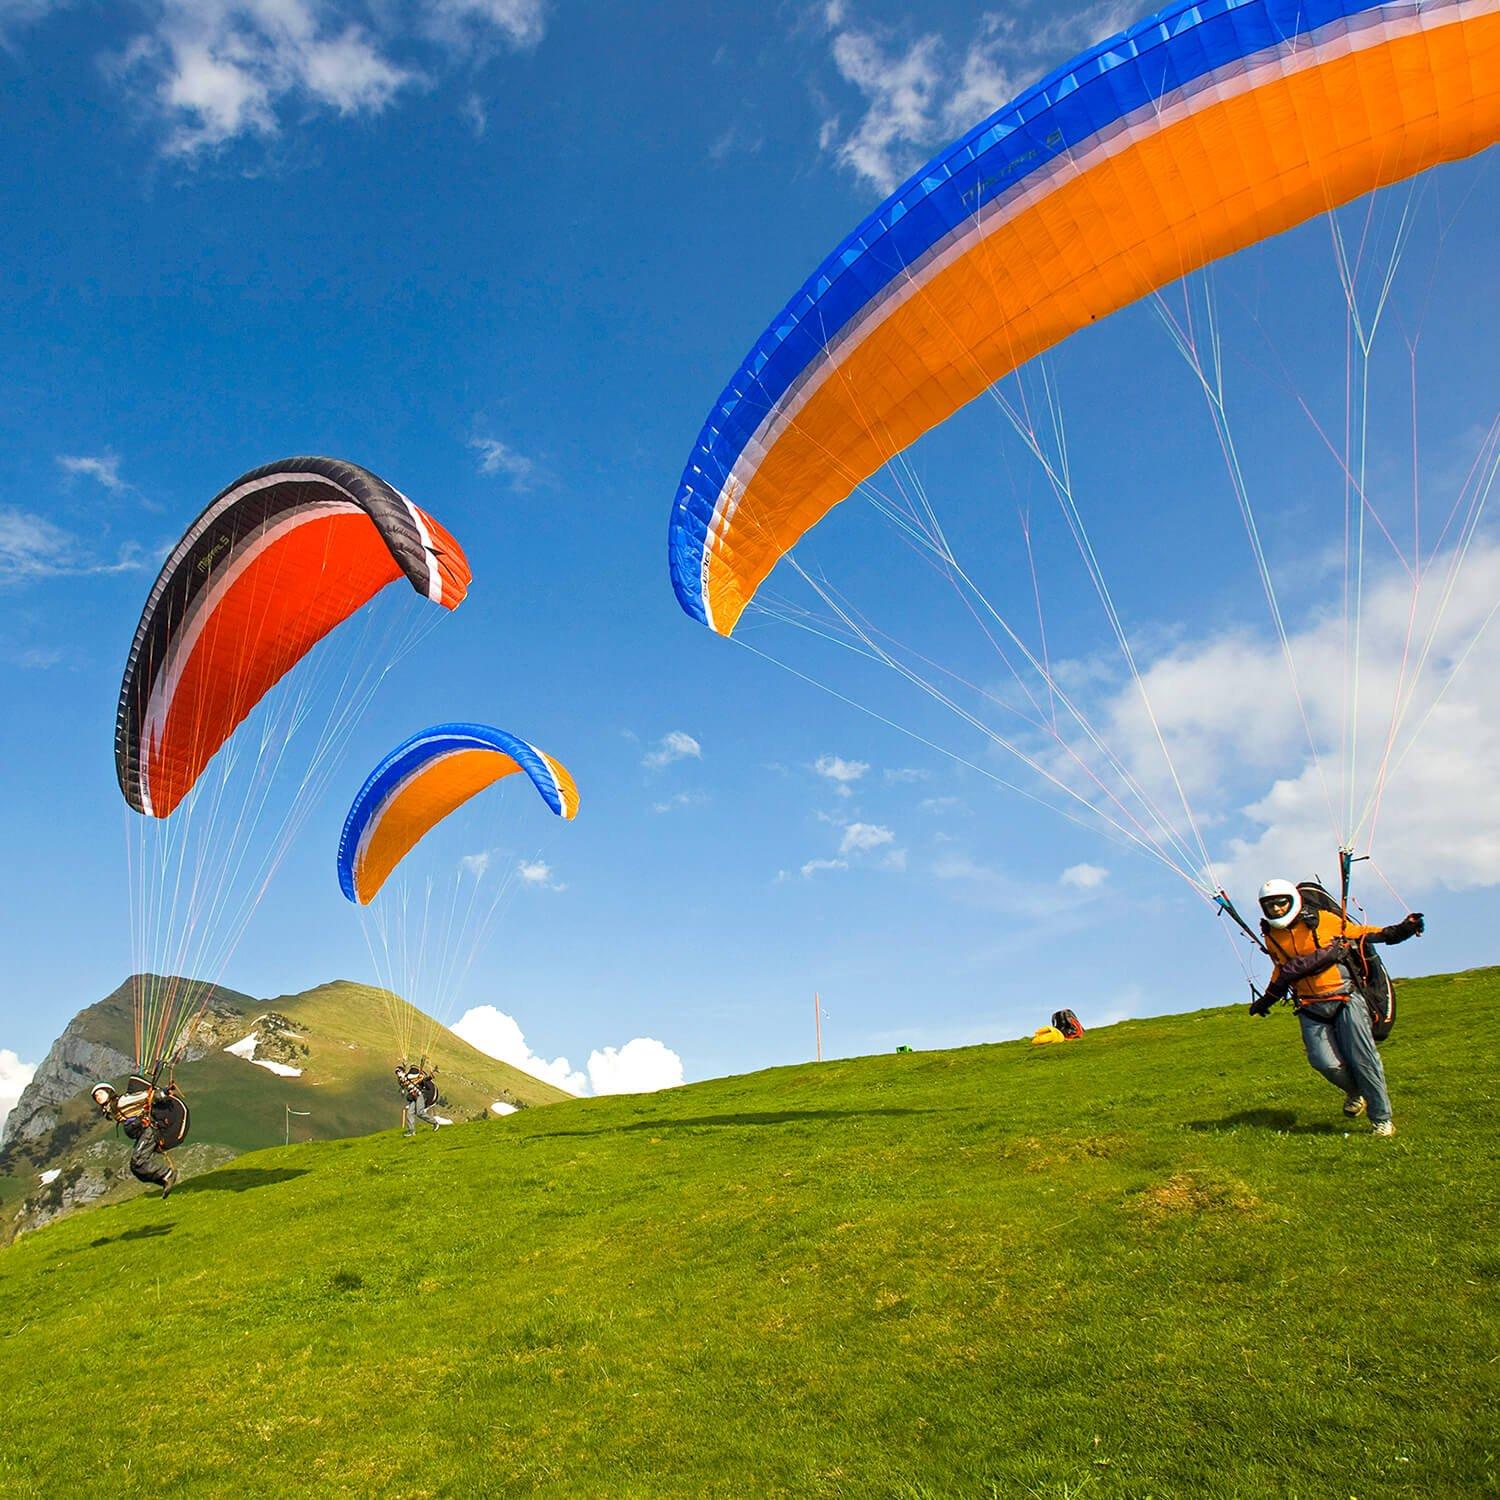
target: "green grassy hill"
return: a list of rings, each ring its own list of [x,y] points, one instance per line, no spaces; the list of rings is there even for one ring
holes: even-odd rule
[[[1252,1022],[1240,1008],[1122,1024],[1061,1048],[1012,1044],[785,1068],[645,1097],[581,1100],[404,1140],[394,1134],[259,1152],[187,1184],[166,1203],[147,1198],[76,1215],[0,1250],[0,1356],[6,1370],[0,1489],[25,1494],[211,1495],[1152,1496],[1458,1497],[1497,1493],[1496,1125],[1500,968],[1404,984],[1402,1021],[1386,1052],[1400,1134],[1383,1142],[1341,1119],[1338,1096],[1306,1067],[1288,1014]]]
[[[392,1032],[381,991],[340,980],[305,992],[263,1001],[221,989],[194,1035],[194,1056],[178,1068],[178,1081],[193,1110],[190,1143],[173,1155],[186,1177],[220,1165],[241,1153],[285,1140],[289,1122],[297,1139],[333,1139],[381,1130],[400,1120],[402,1102],[394,1081]],[[0,1156],[0,1238],[71,1209],[76,1198],[114,1202],[146,1191],[123,1171],[129,1143],[96,1115],[87,1096],[88,1083],[77,1079],[75,1095],[51,1109],[57,1124],[36,1135],[10,1142]],[[479,1052],[444,1030],[435,1051],[442,1091],[439,1114],[456,1121],[480,1118],[497,1102],[521,1108],[570,1098],[565,1092]],[[77,1015],[58,1045],[80,1058],[113,1056],[122,1068],[103,1068],[103,1078],[123,1087],[125,1061],[133,1051],[130,983]],[[225,1051],[253,1033],[257,1039],[255,1060]],[[260,1066],[267,1061],[295,1071],[295,1077]]]

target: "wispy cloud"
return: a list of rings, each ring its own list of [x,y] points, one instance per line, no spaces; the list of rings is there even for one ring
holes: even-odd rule
[[[818,143],[843,168],[886,195],[941,146],[989,116],[1029,81],[1091,42],[1112,34],[1131,19],[1138,8],[1127,0],[1103,0],[1066,15],[1058,15],[1049,0],[1023,0],[1005,16],[987,12],[971,39],[957,45],[936,32],[913,35],[876,23],[860,23],[852,6],[841,2],[825,5],[822,14],[834,67],[843,84],[859,99],[852,124],[839,112],[825,116]]]
[[[700,792],[680,791],[667,798],[652,803],[652,811],[657,814],[665,814],[691,807],[706,805],[710,798],[705,794]]]
[[[487,850],[462,856],[460,860],[460,866],[465,872],[477,880],[482,878],[487,872],[492,861],[492,852]]]
[[[942,795],[922,799],[918,804],[918,809],[927,813],[939,814],[951,811],[961,806],[961,799],[954,795]]]
[[[0,0],[0,42],[22,27],[40,20],[53,13],[67,8],[74,0]]]
[[[733,157],[757,155],[764,145],[764,137],[760,132],[738,124],[731,124],[710,143],[708,153],[710,160],[719,165]]]
[[[1109,872],[1106,868],[1085,862],[1070,866],[1063,871],[1059,879],[1062,884],[1085,890],[1095,888],[1102,884],[1108,876]]]
[[[659,769],[671,763],[685,759],[702,759],[701,745],[694,737],[680,730],[673,730],[664,735],[655,747],[643,757],[642,764],[651,769]]]
[[[29,670],[44,670],[60,664],[67,659],[67,653],[58,647],[33,645],[8,651],[5,656],[14,664]]]
[[[908,784],[921,782],[927,780],[930,774],[926,771],[916,768],[888,768],[883,773],[883,778],[887,784]]]
[[[932,861],[930,872],[936,879],[950,883],[961,890],[966,900],[979,907],[1003,912],[1019,919],[1055,916],[1064,900],[1054,889],[1042,889],[1036,883],[1016,878],[1000,868],[987,864],[961,848],[947,848]]]
[[[58,455],[56,462],[68,475],[90,477],[107,490],[117,494],[132,488],[120,477],[120,459],[115,455],[107,452],[99,455]]]
[[[552,868],[545,860],[521,860],[516,867],[517,877],[524,883],[536,888],[559,892],[566,889],[566,885],[556,880]]]
[[[479,454],[479,466],[481,474],[506,479],[514,489],[523,490],[532,482],[536,472],[535,462],[502,441],[491,437],[477,436],[469,439],[469,446]]]
[[[818,758],[813,768],[817,775],[833,783],[839,796],[848,797],[852,795],[853,786],[871,770],[869,764],[861,761],[845,759],[836,755],[825,754]]]
[[[482,139],[487,131],[489,121],[488,112],[483,100],[478,94],[470,93],[460,105],[460,115],[465,120],[476,139]]]
[[[856,864],[892,871],[900,871],[906,869],[907,857],[906,850],[894,847],[895,834],[889,827],[863,821],[844,822],[821,812],[817,820],[839,828],[839,840],[835,856],[811,858],[800,867],[802,878],[809,879],[824,873],[848,871]],[[780,871],[777,877],[778,882],[786,880],[786,871]],[[878,859],[871,857],[884,850]]]
[[[192,159],[236,141],[277,136],[284,118],[323,110],[345,118],[380,114],[402,94],[428,89],[435,77],[497,44],[519,49],[535,46],[543,35],[545,11],[539,0],[423,0],[411,7],[360,7],[343,0],[147,0],[148,22],[115,60],[117,76],[141,91],[164,125],[166,154]]]
[[[839,848],[841,854],[846,855],[855,852],[865,852],[892,844],[895,836],[890,828],[864,822],[853,822],[845,827]]]
[[[544,35],[547,6],[543,0],[426,0],[421,9],[425,14],[425,30],[431,35],[455,47],[482,52],[497,38],[519,51],[539,45]]]
[[[101,558],[78,538],[44,517],[12,507],[0,507],[0,586],[28,582],[56,576],[117,573],[135,570],[146,564],[138,544],[126,543],[112,560]]]

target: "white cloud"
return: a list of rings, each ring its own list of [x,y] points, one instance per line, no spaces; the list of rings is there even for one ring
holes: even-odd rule
[[[589,1082],[597,1095],[651,1092],[679,1086],[684,1082],[683,1064],[678,1054],[658,1040],[638,1036],[619,1048],[608,1046],[591,1052],[588,1063]]]
[[[130,488],[119,474],[120,460],[116,455],[106,453],[99,455],[58,455],[56,462],[66,473],[76,476],[80,475],[92,478],[106,489],[114,493],[122,493]]]
[[[9,1049],[0,1049],[0,1127],[3,1127],[6,1118],[35,1073],[37,1065],[22,1062],[17,1053]]]
[[[469,126],[476,139],[483,139],[488,127],[488,113],[483,100],[478,94],[470,93],[460,106],[460,115]]]
[[[961,848],[948,848],[939,853],[930,866],[930,872],[936,879],[953,884],[966,902],[982,909],[997,911],[1017,920],[1056,919],[1061,901],[1056,892],[1031,881],[1016,878],[1000,868],[986,865]]]
[[[1437,887],[1464,888],[1500,883],[1500,726],[1500,630],[1491,623],[1500,595],[1500,542],[1476,540],[1441,610],[1451,557],[1427,558],[1414,616],[1411,585],[1403,573],[1367,571],[1362,614],[1358,706],[1353,716],[1355,822],[1373,800],[1398,698],[1410,703],[1388,761],[1385,793],[1355,836],[1360,850],[1372,853],[1404,896]],[[1270,874],[1330,873],[1345,821],[1346,715],[1345,620],[1337,599],[1289,636],[1301,688],[1301,709],[1282,655],[1269,633],[1230,632],[1182,646],[1145,667],[1144,684],[1177,770],[1217,858],[1215,873],[1230,890],[1254,888]],[[1140,695],[1132,687],[1120,689],[1099,718],[1104,737],[1164,808],[1175,794]],[[1425,669],[1415,672],[1429,638]]]
[[[878,850],[885,850],[881,858],[874,862],[876,868],[892,871],[903,871],[907,866],[907,853],[905,849],[892,848],[895,836],[891,829],[877,824],[860,821],[846,823],[819,812],[819,821],[836,825],[841,831],[837,857],[813,857],[800,866],[800,875],[807,880],[819,874],[849,870],[852,862],[866,862],[865,857]],[[778,884],[787,878],[786,871],[780,871],[776,878]]]
[[[852,852],[865,852],[890,844],[894,841],[894,832],[890,829],[879,825],[863,822],[854,822],[846,826],[840,844],[840,853],[846,855]]]
[[[1081,889],[1090,889],[1098,887],[1107,877],[1109,872],[1106,868],[1085,862],[1073,865],[1065,869],[1060,877],[1060,883]]]
[[[651,769],[658,769],[682,759],[702,759],[701,745],[694,737],[680,730],[674,730],[664,735],[653,750],[649,751],[643,758],[642,764]]]
[[[492,852],[487,850],[467,855],[461,857],[460,862],[462,869],[476,880],[482,879],[491,864]]]
[[[513,48],[526,49],[536,46],[544,35],[546,7],[542,0],[425,0],[429,32],[439,39],[472,49],[483,49],[490,35],[496,33]]]
[[[574,1094],[587,1093],[588,1082],[584,1073],[574,1070],[565,1056],[547,1060],[533,1053],[527,1044],[521,1027],[515,1019],[491,1004],[470,1008],[452,1027],[453,1033],[481,1052]]]
[[[515,49],[535,46],[544,30],[544,10],[538,0],[423,0],[414,7],[376,6],[366,9],[343,0],[148,0],[149,26],[133,37],[117,60],[119,76],[141,87],[166,125],[165,151],[189,158],[239,139],[275,137],[285,118],[324,108],[344,117],[379,115],[403,93],[431,87],[430,63],[440,71],[456,67],[496,40]],[[412,50],[426,44],[422,58]]]
[[[48,646],[31,646],[7,652],[7,659],[17,665],[30,670],[44,670],[64,662],[66,654],[62,649]]]
[[[545,860],[521,860],[516,867],[517,876],[524,883],[543,889],[554,891],[562,891],[566,889],[566,885],[555,880],[552,868]]]
[[[167,152],[187,157],[243,136],[276,134],[280,106],[315,105],[345,116],[381,113],[400,90],[420,82],[419,72],[394,62],[384,52],[385,41],[344,17],[343,9],[329,0],[159,0],[151,29],[134,37],[121,60],[124,77],[143,81],[168,125]]]
[[[677,792],[665,800],[653,802],[652,811],[657,814],[665,814],[685,808],[704,805],[709,801],[708,797],[701,792]]]
[[[764,144],[763,134],[743,125],[732,124],[712,141],[708,149],[708,156],[715,164],[721,164],[734,156],[749,156],[759,154]]]
[[[0,40],[4,39],[13,28],[38,21],[50,14],[68,7],[73,0],[0,0]]]
[[[517,452],[504,442],[488,437],[473,437],[468,445],[480,454],[479,468],[483,475],[505,478],[515,489],[523,490],[529,485],[535,475],[535,465],[532,460]]]
[[[827,115],[820,128],[819,143],[841,166],[886,195],[937,149],[974,126],[1008,101],[1020,88],[1090,42],[1108,36],[1132,19],[1138,8],[1127,0],[1104,0],[1067,15],[1057,16],[1049,0],[1023,0],[1010,15],[985,14],[977,32],[960,51],[939,34],[929,33],[906,39],[889,27],[857,24],[848,4],[826,5],[822,17],[829,33],[832,61],[843,83],[852,86],[860,98],[860,113],[847,131],[839,114]]]
[[[683,1065],[680,1056],[658,1039],[636,1037],[619,1047],[607,1046],[591,1050],[586,1072],[573,1069],[566,1056],[548,1060],[532,1052],[518,1021],[491,1004],[470,1008],[451,1029],[454,1033],[481,1052],[576,1095],[650,1092],[683,1084]],[[497,1114],[505,1112],[497,1105],[491,1105]]]
[[[923,798],[918,805],[919,810],[938,814],[949,811],[961,805],[961,798],[951,795]]]
[[[55,576],[115,573],[133,570],[143,565],[139,547],[133,544],[123,546],[114,562],[100,560],[77,538],[44,517],[15,508],[0,506],[0,586]]]
[[[870,770],[869,763],[855,760],[846,760],[839,756],[826,754],[820,756],[814,764],[814,770],[819,776],[841,785],[847,785],[858,781]]]
[[[888,768],[883,773],[884,779],[887,784],[908,784],[927,780],[930,774],[926,771],[916,768]]]

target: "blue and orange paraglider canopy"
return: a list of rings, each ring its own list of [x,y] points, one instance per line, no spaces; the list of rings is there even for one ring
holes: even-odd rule
[[[389,753],[370,775],[349,809],[338,848],[338,870],[341,889],[349,900],[367,905],[407,853],[438,823],[482,790],[510,774],[525,773],[551,812],[570,821],[578,812],[579,793],[571,775],[562,764],[538,748],[505,731],[479,724],[453,723],[433,726],[412,736]]]
[[[676,595],[687,613],[727,636],[781,556],[880,467],[1004,376],[1088,325],[1205,265],[1381,187],[1484,149],[1500,135],[1500,9],[1486,0],[1208,0],[1181,0],[1083,54],[1000,109],[916,174],[828,256],[757,341],[709,414],[679,484],[670,526],[670,566]]]

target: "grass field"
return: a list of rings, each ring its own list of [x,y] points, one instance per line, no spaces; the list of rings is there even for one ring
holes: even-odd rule
[[[1252,1022],[1239,1008],[1123,1024],[1064,1047],[1006,1045],[809,1065],[707,1083],[656,1096],[577,1101],[416,1137],[381,1136],[257,1152],[186,1185],[165,1204],[147,1198],[78,1215],[0,1250],[1,1490],[27,1494],[285,1495],[1100,1496],[1472,1496],[1497,1493],[1496,1129],[1500,969],[1405,983],[1401,1024],[1385,1051],[1400,1134],[1386,1142],[1344,1125],[1336,1093],[1307,1069],[1288,1015]]]

